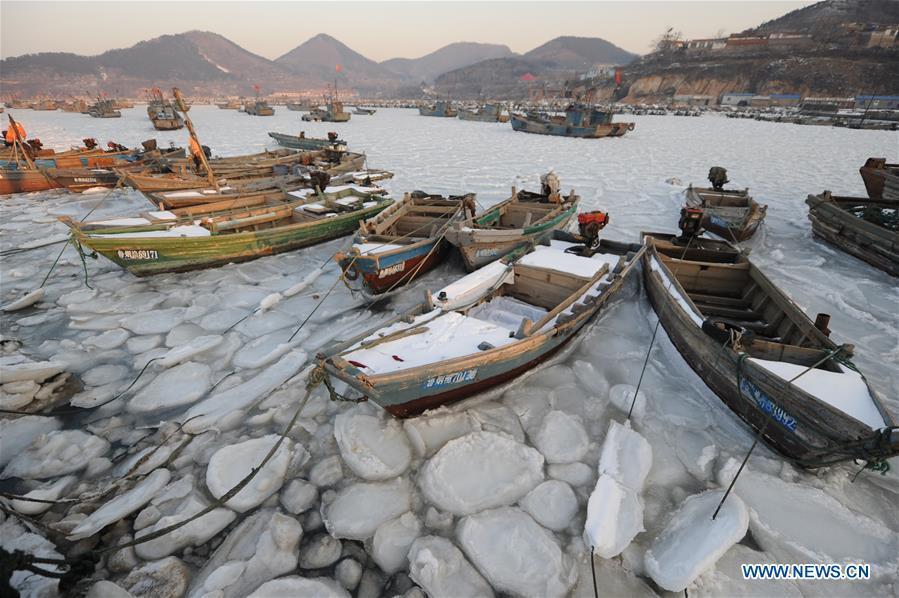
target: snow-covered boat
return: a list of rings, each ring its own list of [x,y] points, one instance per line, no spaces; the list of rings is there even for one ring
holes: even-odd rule
[[[395,416],[404,417],[459,400],[520,375],[550,357],[572,338],[597,314],[622,285],[642,255],[642,246],[601,240],[594,253],[586,252],[574,236],[558,231],[550,243],[513,253],[428,295],[422,304],[349,340],[327,348],[317,357],[327,373],[343,381]]]
[[[74,240],[109,259],[134,274],[140,276],[213,267],[232,262],[247,261],[316,244],[352,233],[360,220],[373,216],[393,203],[392,199],[365,189],[348,186],[341,188],[332,188],[321,195],[310,189],[281,193],[279,198],[267,196],[255,198],[250,202],[236,198],[234,207],[226,209],[221,203],[170,210],[145,212],[136,217],[77,222],[67,217],[59,218],[72,229]]]
[[[580,197],[572,190],[567,197],[562,197],[558,191],[557,186],[537,193],[513,189],[510,198],[492,207],[482,214],[454,224],[446,233],[446,239],[460,250],[467,270],[472,271],[499,258],[515,249],[534,242],[558,229],[564,229],[576,213]]]
[[[739,242],[751,238],[765,218],[767,206],[760,205],[748,194],[748,189],[738,190],[717,190],[710,188],[693,187],[691,184],[685,191],[686,207],[703,209],[702,227],[726,240]]]
[[[821,239],[866,262],[894,276],[899,276],[899,201],[877,200],[861,197],[835,197],[828,190],[818,195],[809,195],[806,202],[809,207],[809,216],[814,236]]]
[[[437,266],[446,256],[450,247],[444,238],[444,234],[450,225],[463,217],[466,204],[473,210],[475,194],[447,197],[416,191],[406,194],[402,200],[372,218],[361,223],[353,245],[347,253],[340,252],[334,256],[345,273],[345,279],[351,283],[358,280],[360,285],[369,293],[378,294],[408,283]]]
[[[877,394],[850,361],[853,346],[836,344],[829,336],[826,324],[828,318],[821,313],[815,323],[743,255],[728,242],[694,238],[688,243],[666,234],[644,233],[647,250],[643,255],[644,280],[649,297],[670,339],[698,375],[738,415],[760,434],[770,447],[803,467],[818,467],[856,458],[874,462],[899,454],[899,428]]]

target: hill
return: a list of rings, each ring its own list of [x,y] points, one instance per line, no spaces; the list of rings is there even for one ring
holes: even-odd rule
[[[525,54],[525,58],[540,60],[555,63],[559,68],[571,70],[587,70],[597,64],[606,65],[626,65],[638,56],[629,52],[601,38],[591,38],[567,36],[562,36],[549,41]]]
[[[845,23],[860,23],[878,25],[890,25],[899,23],[899,3],[895,0],[827,0],[789,12],[779,18],[768,21],[749,31],[755,33],[766,33],[792,31],[802,31],[811,32]]]
[[[346,84],[357,88],[371,90],[397,84],[401,81],[402,77],[394,72],[356,52],[338,40],[326,34],[318,34],[275,60],[275,64],[288,69],[298,75],[323,81],[332,81],[335,77]],[[339,64],[341,71],[335,70]]]
[[[432,81],[441,74],[486,60],[514,56],[513,52],[506,45],[467,42],[458,42],[443,47],[417,59],[399,58],[390,59],[379,63],[384,67],[406,78],[417,82],[424,81],[428,82]]]

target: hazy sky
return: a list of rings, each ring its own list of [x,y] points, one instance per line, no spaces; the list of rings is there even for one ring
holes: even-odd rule
[[[328,33],[364,55],[378,61],[394,57],[419,57],[454,41],[503,43],[516,52],[525,52],[559,35],[601,37],[635,53],[646,53],[652,40],[670,26],[683,32],[686,37],[705,37],[742,30],[814,2],[806,1],[707,1],[511,2],[230,2],[226,1],[192,2],[139,1],[95,2],[66,1],[58,2],[1,0],[0,5],[0,54],[4,57],[46,51],[62,51],[93,55],[112,48],[127,47],[151,37],[197,29],[220,33],[250,51],[273,60],[318,33]]]

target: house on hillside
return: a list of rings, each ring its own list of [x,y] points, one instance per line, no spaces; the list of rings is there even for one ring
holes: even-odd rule
[[[799,106],[801,102],[801,94],[769,94],[770,106],[787,107]]]
[[[745,107],[750,105],[750,100],[755,94],[748,92],[731,92],[729,93],[725,93],[720,96],[719,102],[721,106],[728,106]]]
[[[769,41],[767,36],[754,36],[733,34],[727,38],[724,50],[731,52],[742,52],[755,50],[766,49]]]
[[[894,25],[889,27],[872,31],[868,40],[866,47],[871,48],[879,47],[882,48],[891,48],[899,46],[899,25]]]
[[[810,34],[795,32],[777,32],[771,33],[768,37],[768,46],[774,49],[798,49],[811,47],[814,43]]]
[[[867,95],[855,97],[855,110],[899,110],[899,96],[893,95]]]
[[[684,47],[688,53],[689,52],[714,51],[724,49],[726,46],[726,38],[710,38],[706,39],[700,39],[688,40],[684,43]]]
[[[840,110],[854,108],[855,104],[854,98],[818,97],[806,97],[801,102],[801,112],[807,114],[836,113]]]

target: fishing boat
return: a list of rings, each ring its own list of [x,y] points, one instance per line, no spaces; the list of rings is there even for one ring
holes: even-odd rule
[[[434,293],[427,293],[424,302],[379,326],[325,349],[317,358],[325,373],[342,381],[396,417],[406,417],[465,398],[529,372],[572,340],[617,292],[633,270],[644,248],[639,245],[602,240],[591,249],[577,243],[577,238],[557,232],[555,240],[514,253],[456,281]]]
[[[469,110],[460,108],[458,111],[458,117],[460,120],[484,122],[504,122],[502,119],[502,110],[500,106],[496,104],[486,104],[475,110]]]
[[[809,195],[806,202],[809,207],[809,216],[814,236],[825,241],[854,256],[894,276],[899,276],[899,201],[858,197],[835,197],[828,190],[818,195]]]
[[[694,187],[690,185],[685,192],[686,207],[694,209],[699,209],[703,211],[702,227],[728,241],[741,242],[752,237],[766,216],[767,205],[760,205],[748,194],[748,189],[738,190],[718,190],[711,188]]]
[[[151,100],[147,107],[148,115],[156,130],[177,130],[184,127],[184,121],[170,101],[167,101],[159,88],[153,88],[151,91]]]
[[[98,97],[97,102],[88,108],[88,113],[91,117],[98,118],[119,118],[122,116],[120,111],[116,108],[116,104],[115,100],[105,99]]]
[[[114,168],[54,168],[44,169],[45,173],[55,184],[72,192],[80,193],[90,189],[115,187],[119,184],[123,172],[134,172],[147,173],[158,172],[161,167],[159,161],[171,157],[177,157],[185,155],[183,148],[171,148],[163,151],[145,151],[139,159]]]
[[[512,113],[511,118],[511,123],[514,130],[528,133],[581,138],[619,137],[634,129],[634,123],[620,122],[612,122],[613,115],[611,111],[602,110],[594,107],[573,104],[565,108],[565,115],[554,115],[538,113]]]
[[[346,142],[338,138],[336,133],[329,133],[327,139],[310,137],[306,137],[304,131],[297,135],[292,135],[274,132],[270,132],[267,134],[280,145],[287,148],[303,150],[315,150],[329,148],[346,148]]]
[[[247,103],[244,110],[246,114],[256,116],[271,116],[275,114],[274,108],[269,105],[265,100],[257,99],[253,102]]]
[[[353,245],[347,252],[338,252],[335,257],[345,274],[345,280],[350,286],[371,294],[379,294],[408,283],[431,270],[445,259],[451,246],[444,240],[444,235],[449,226],[463,217],[467,206],[474,213],[475,194],[471,193],[460,196],[442,196],[416,191],[404,195],[402,200],[370,219],[360,223]]]
[[[301,117],[301,120],[308,122],[348,122],[351,118],[351,113],[344,111],[341,101],[335,100],[329,100],[326,104],[324,109],[316,107],[306,114]]]
[[[723,402],[756,431],[771,448],[802,467],[818,467],[856,458],[872,462],[899,454],[899,429],[878,395],[850,361],[854,347],[837,344],[829,337],[828,316],[820,313],[814,323],[743,254],[727,241],[646,232],[643,266],[646,290],[665,330],[686,361]]]
[[[319,107],[312,102],[308,100],[297,102],[288,102],[286,105],[287,109],[291,111],[296,111],[307,112]]]
[[[419,113],[421,116],[442,117],[446,117],[453,118],[457,116],[457,110],[453,107],[451,103],[447,101],[439,100],[432,105],[419,107]]]
[[[226,100],[216,103],[216,105],[219,109],[232,110],[240,110],[244,102],[240,99],[226,99]]]
[[[580,198],[573,190],[564,199],[559,192],[558,179],[551,173],[542,177],[543,190],[538,193],[517,190],[513,187],[511,197],[487,210],[483,214],[454,223],[446,232],[447,241],[458,248],[468,271],[472,271],[493,261],[515,249],[534,242],[558,229],[563,229],[568,226],[576,212]]]
[[[376,113],[376,109],[360,107],[361,106],[355,106],[352,113],[358,115],[373,115]]]
[[[142,276],[207,268],[229,263],[247,261],[316,244],[353,233],[360,220],[371,217],[393,203],[392,199],[362,188],[347,187],[318,194],[309,189],[281,193],[280,197],[259,198],[249,205],[239,199],[173,210],[144,212],[136,217],[80,222],[64,216],[59,219],[70,227],[75,241],[114,262],[134,275]]]
[[[884,199],[899,202],[899,164],[887,163],[885,158],[868,158],[865,164],[860,169],[860,173],[863,179],[869,198],[876,200]]]

